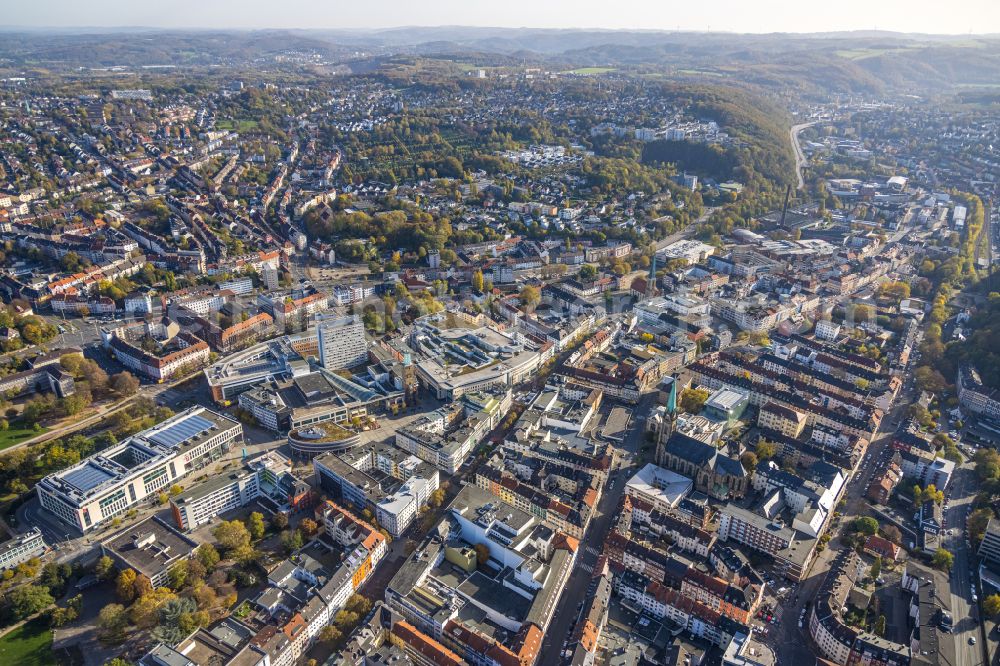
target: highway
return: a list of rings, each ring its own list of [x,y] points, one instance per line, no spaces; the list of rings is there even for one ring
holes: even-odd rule
[[[804,181],[802,175],[802,168],[806,165],[807,161],[799,143],[798,136],[801,131],[806,128],[816,124],[817,120],[811,122],[794,125],[790,128],[789,137],[795,155],[796,165],[797,189],[801,190],[804,186]]]

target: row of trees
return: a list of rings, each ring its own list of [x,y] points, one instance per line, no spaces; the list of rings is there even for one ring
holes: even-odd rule
[[[138,397],[126,408],[118,411],[106,421],[107,431],[96,437],[89,437],[79,434],[14,449],[0,455],[0,486],[9,492],[18,494],[26,492],[35,481],[45,475],[75,464],[84,457],[118,442],[121,438],[150,427],[174,414],[169,408],[156,405],[152,398]]]

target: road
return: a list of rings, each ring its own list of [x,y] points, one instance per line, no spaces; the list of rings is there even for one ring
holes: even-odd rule
[[[706,207],[698,218],[682,229],[656,242],[655,245],[657,251],[661,250],[671,244],[690,236],[700,224],[704,223],[719,207]],[[660,221],[665,218],[658,218],[652,222]]]
[[[967,548],[964,528],[975,494],[976,483],[974,467],[970,464],[965,464],[956,470],[948,490],[949,500],[944,516],[947,531],[955,533],[943,538],[944,546],[954,554],[954,564],[950,575],[951,591],[951,610],[954,621],[954,635],[957,666],[977,666],[984,663],[983,648],[983,637],[980,632],[979,610],[977,605],[972,604],[970,587],[976,582],[973,572],[976,556]],[[969,637],[975,637],[978,643],[974,646],[969,644]]]
[[[816,657],[808,630],[808,622],[804,623],[803,628],[798,627],[797,620],[803,608],[814,600],[834,558],[841,552],[842,546],[836,538],[829,542],[828,547],[817,555],[790,604],[785,606],[783,615],[785,619],[778,626],[778,635],[775,641],[778,664],[814,663]],[[863,496],[876,470],[887,456],[895,423],[902,416],[909,404],[907,396],[901,392],[894,405],[882,421],[878,434],[874,437],[845,492],[846,505],[842,512],[841,524],[845,524],[856,516],[866,514]],[[836,532],[839,527],[830,527],[831,531]]]
[[[801,131],[806,128],[816,124],[816,120],[811,122],[794,125],[790,128],[789,137],[795,155],[796,165],[797,189],[801,190],[804,186],[804,181],[802,175],[802,168],[806,165],[807,161],[799,143],[798,136]]]
[[[643,441],[643,424],[636,422],[636,416],[649,414],[655,401],[655,394],[646,394],[633,409],[632,424],[621,447],[621,470],[610,474],[608,485],[614,480],[614,488],[605,487],[598,505],[597,515],[593,519],[581,541],[574,569],[566,585],[545,635],[538,663],[548,665],[561,664],[560,654],[580,613],[578,606],[585,599],[593,573],[593,567],[603,548],[603,544],[617,516],[624,494],[626,481],[638,468],[638,453]]]
[[[812,663],[816,658],[808,628],[808,621],[799,629],[797,620],[802,609],[814,600],[834,558],[840,553],[843,547],[838,538],[833,538],[827,548],[817,555],[790,604],[785,606],[783,617],[788,619],[778,625],[776,641],[777,664]],[[841,510],[841,524],[847,524],[856,517],[868,514],[868,505],[864,495],[876,471],[884,467],[891,452],[890,444],[897,425],[917,395],[911,381],[900,390],[892,406],[884,417],[877,432],[867,448],[844,493],[845,505]],[[834,535],[840,528],[834,526],[829,528]]]

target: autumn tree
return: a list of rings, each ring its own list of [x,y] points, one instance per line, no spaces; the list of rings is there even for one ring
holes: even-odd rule
[[[995,617],[1000,614],[1000,594],[993,594],[986,597],[983,601],[983,605],[982,605],[984,613],[989,617]]]
[[[485,568],[490,557],[490,550],[488,546],[481,543],[476,543],[473,547],[477,557],[477,566],[481,569]]]
[[[536,287],[531,285],[526,285],[520,290],[519,298],[522,306],[529,310],[533,310],[540,302],[541,298],[540,290]]]
[[[220,523],[213,531],[213,535],[221,548],[228,554],[250,544],[251,540],[251,535],[244,523],[238,520],[231,520]]]
[[[124,569],[118,575],[116,582],[116,596],[124,603],[131,603],[135,598],[135,582],[137,577],[135,571],[131,569]]]
[[[250,535],[253,540],[259,540],[264,536],[266,529],[263,514],[255,511],[250,514],[247,521],[247,528]]]
[[[343,635],[341,631],[336,627],[332,625],[325,625],[320,632],[320,641],[332,646],[338,643],[341,639]]]
[[[302,533],[304,537],[309,538],[313,537],[318,532],[319,526],[316,521],[310,518],[303,518],[299,523],[299,529]]]
[[[709,393],[706,389],[689,388],[682,391],[680,398],[680,406],[683,411],[693,414],[699,412],[709,397]]]
[[[932,565],[937,568],[943,571],[947,571],[951,569],[953,565],[954,558],[952,553],[946,549],[942,548],[938,548],[935,552],[932,558]]]
[[[110,389],[121,397],[129,397],[136,394],[140,386],[139,380],[128,371],[124,371],[111,376],[109,382]]]
[[[756,445],[755,454],[759,461],[763,461],[774,457],[777,453],[777,448],[775,444],[768,442],[761,442]]]
[[[880,526],[880,530],[884,538],[897,545],[902,544],[902,534],[899,528],[890,524],[885,524]]]
[[[125,630],[128,625],[128,615],[124,606],[120,604],[113,603],[105,606],[99,612],[97,623],[98,629],[101,635],[106,641],[111,642],[118,643],[124,640]]]

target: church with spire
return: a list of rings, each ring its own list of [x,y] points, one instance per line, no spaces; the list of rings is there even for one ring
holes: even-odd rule
[[[634,279],[630,287],[630,293],[641,301],[659,295],[659,290],[657,287],[657,256],[654,252],[648,274],[644,277],[641,276]]]

